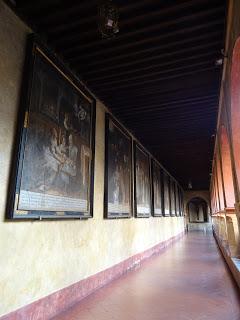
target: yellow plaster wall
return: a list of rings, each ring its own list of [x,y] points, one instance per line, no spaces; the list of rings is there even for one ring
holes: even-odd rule
[[[14,133],[19,102],[19,95],[25,48],[26,34],[30,31],[11,11],[4,3],[0,0],[0,196],[0,316],[10,312],[58,290],[107,268],[137,253],[145,250],[183,231],[184,227],[183,217],[139,219],[103,220],[104,153],[104,106],[97,100],[95,176],[94,197],[94,218],[87,221],[62,221],[8,222],[4,221],[5,216],[12,151],[14,144]]]

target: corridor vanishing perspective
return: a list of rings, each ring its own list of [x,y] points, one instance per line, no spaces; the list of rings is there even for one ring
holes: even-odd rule
[[[240,0],[0,0],[0,263],[0,320],[240,320],[240,31]]]
[[[189,232],[188,234],[163,253],[148,260],[138,269],[129,273],[93,294],[61,315],[56,316],[54,320],[123,320],[169,320],[240,320],[240,297],[236,285],[233,280],[211,233]]]

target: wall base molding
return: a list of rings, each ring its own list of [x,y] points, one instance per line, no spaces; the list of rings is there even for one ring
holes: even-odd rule
[[[87,278],[51,294],[4,316],[0,317],[0,320],[48,320],[77,303],[95,291],[121,276],[127,272],[134,269],[142,264],[142,262],[154,255],[159,254],[176,241],[180,239],[184,234],[184,232],[182,232],[177,235],[159,243],[156,245],[123,261],[113,266]]]

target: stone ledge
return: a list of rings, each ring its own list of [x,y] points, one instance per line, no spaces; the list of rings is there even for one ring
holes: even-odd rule
[[[213,229],[213,233],[219,248],[234,278],[240,290],[240,259],[234,258],[231,257],[224,246],[221,242],[221,241],[216,234],[214,230]]]

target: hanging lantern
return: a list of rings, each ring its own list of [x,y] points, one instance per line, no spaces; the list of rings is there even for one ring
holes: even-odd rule
[[[118,10],[115,4],[113,4],[111,0],[107,0],[103,2],[102,2],[99,8],[99,30],[101,33],[103,38],[111,38],[115,36],[115,34],[119,32],[118,23],[119,13],[118,15]]]
[[[192,189],[193,187],[192,188],[192,184],[191,180],[189,180],[188,185],[188,189]]]

